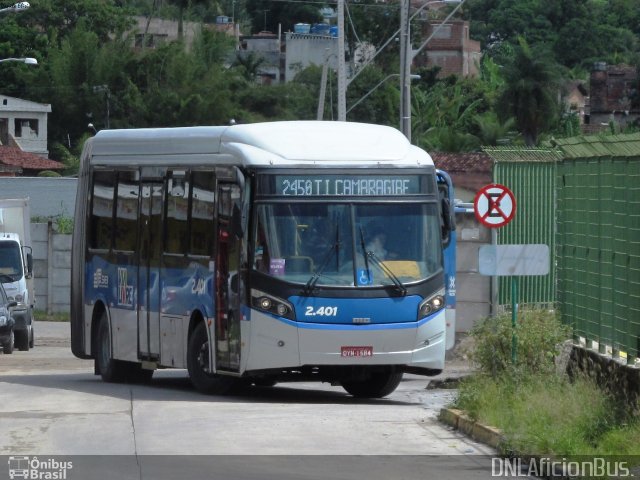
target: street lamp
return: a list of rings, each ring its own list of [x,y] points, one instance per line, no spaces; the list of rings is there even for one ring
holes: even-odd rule
[[[2,8],[0,9],[0,13],[20,12],[30,8],[30,4],[27,2],[18,2],[10,7]]]
[[[346,112],[347,114],[358,105],[368,97],[376,90],[385,82],[389,79],[393,77],[398,77],[401,75],[396,73],[394,74],[390,74],[383,79],[363,96],[354,103]],[[420,75],[413,74],[409,76],[411,80],[418,80],[421,78]]]
[[[29,57],[25,57],[27,58],[12,58],[0,59],[0,63],[9,62],[17,62],[24,63],[30,65],[36,65],[38,64],[37,59]]]

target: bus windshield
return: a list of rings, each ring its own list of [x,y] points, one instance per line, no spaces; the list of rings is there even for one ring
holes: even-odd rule
[[[258,204],[253,269],[288,282],[319,286],[348,286],[352,287],[393,286],[420,281],[430,277],[442,269],[440,225],[437,207],[435,203],[388,203],[362,204],[300,202],[296,203]]]

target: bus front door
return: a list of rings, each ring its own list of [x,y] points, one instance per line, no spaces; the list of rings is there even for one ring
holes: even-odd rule
[[[215,340],[216,369],[235,372],[240,370],[240,320],[241,316],[237,286],[241,242],[233,228],[233,206],[240,200],[241,190],[238,185],[222,183],[218,185],[218,206],[217,247],[215,281],[215,311],[216,317]]]
[[[160,277],[161,242],[162,236],[162,183],[141,183],[141,200],[138,237],[139,241],[138,247],[139,257],[138,282],[138,321],[139,343],[139,357],[143,359],[158,359],[160,351]]]

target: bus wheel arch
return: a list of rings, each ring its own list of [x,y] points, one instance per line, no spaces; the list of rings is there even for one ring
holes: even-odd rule
[[[96,370],[105,382],[119,382],[124,379],[123,373],[119,362],[113,358],[112,340],[110,319],[106,308],[102,304],[102,308],[98,307],[94,310],[92,321],[92,337],[95,348],[94,355]]]
[[[106,314],[108,318],[108,313],[106,307],[102,302],[98,301],[95,305],[92,313],[91,328],[91,354],[94,359],[96,363],[96,374],[100,373],[97,361],[98,343],[99,339],[98,332],[102,316]]]
[[[207,323],[199,312],[193,314],[190,321],[187,354],[187,368],[191,382],[198,392],[209,394],[218,394],[223,395],[231,392],[237,383],[237,379],[216,374],[209,373],[209,352],[213,350],[209,348],[210,337],[207,330]]]

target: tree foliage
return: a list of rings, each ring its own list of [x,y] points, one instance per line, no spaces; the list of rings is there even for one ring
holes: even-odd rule
[[[284,85],[259,85],[258,80],[262,60],[256,55],[237,56],[234,37],[203,29],[188,48],[184,41],[169,42],[152,49],[135,50],[131,14],[155,11],[160,15],[193,20],[212,19],[218,13],[252,21],[253,33],[266,29],[290,31],[297,22],[321,22],[320,4],[261,0],[175,1],[143,0],[38,0],[24,13],[0,16],[0,58],[34,56],[39,66],[5,62],[0,68],[0,82],[3,94],[52,105],[48,126],[50,156],[73,165],[72,160],[89,132],[86,124],[93,123],[97,129],[212,124],[266,120],[316,118],[322,66],[311,66],[299,72],[294,81]],[[483,53],[479,78],[439,78],[437,69],[414,70],[423,77],[412,84],[413,141],[430,150],[462,151],[505,142],[535,143],[545,135],[569,135],[576,132],[576,119],[563,111],[558,88],[563,78],[584,78],[593,61],[640,63],[640,10],[636,0],[467,0],[461,11],[470,22],[472,36],[482,41]],[[377,49],[391,39],[372,64],[358,74],[347,90],[347,109],[359,102],[348,114],[348,120],[399,126],[398,43],[392,40],[399,23],[398,4],[363,0],[347,4],[346,37],[349,56],[358,44],[371,44]],[[337,119],[337,81],[335,72],[329,71],[324,107],[326,119]],[[639,104],[638,95],[630,100]]]

